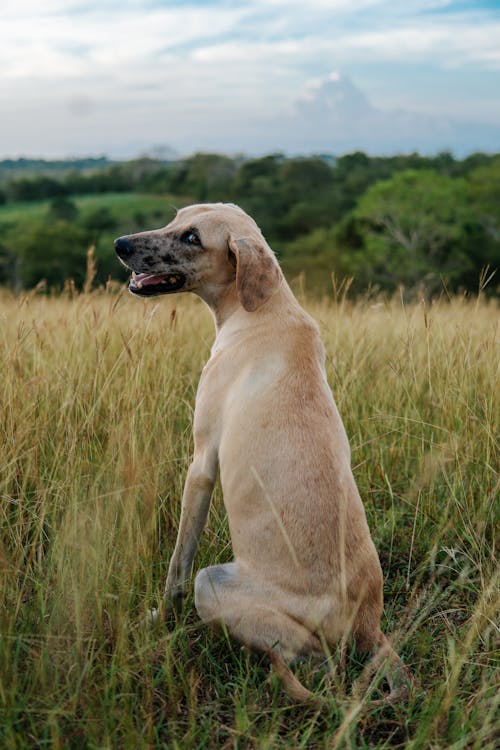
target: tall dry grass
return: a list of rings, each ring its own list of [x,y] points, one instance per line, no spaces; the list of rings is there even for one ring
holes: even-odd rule
[[[494,748],[498,737],[499,685],[498,450],[498,306],[481,298],[404,306],[398,300],[351,303],[342,298],[306,305],[320,323],[326,347],[329,379],[351,441],[355,473],[385,574],[385,630],[392,632],[417,682],[408,705],[377,710],[351,699],[349,689],[363,667],[355,653],[349,653],[345,674],[334,655],[328,680],[306,664],[299,668],[301,678],[329,700],[329,708],[318,714],[290,705],[261,662],[250,661],[235,645],[200,626],[189,599],[183,615],[168,628],[147,629],[141,624],[145,611],[158,601],[176,533],[182,487],[191,452],[191,420],[197,381],[213,339],[212,320],[200,301],[178,297],[143,303],[124,294],[96,292],[79,295],[70,290],[59,298],[36,295],[0,297],[0,591],[0,747],[109,748],[257,747],[262,748]],[[217,489],[196,566],[230,559],[231,553],[220,493]]]

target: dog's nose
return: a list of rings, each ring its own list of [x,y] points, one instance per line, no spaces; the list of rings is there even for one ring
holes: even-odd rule
[[[130,257],[133,253],[133,246],[131,242],[125,237],[120,237],[114,241],[115,250],[120,257],[125,258]]]

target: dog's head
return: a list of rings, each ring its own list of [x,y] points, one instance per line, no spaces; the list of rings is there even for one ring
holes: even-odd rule
[[[241,305],[248,311],[254,311],[268,300],[280,284],[281,272],[276,259],[255,222],[240,208],[232,204],[201,204],[187,207],[179,211],[173,221],[164,228],[121,237],[115,240],[115,248],[121,262],[133,272],[128,289],[137,296],[152,296],[183,291],[194,291],[207,301],[224,294],[231,285],[235,285]]]

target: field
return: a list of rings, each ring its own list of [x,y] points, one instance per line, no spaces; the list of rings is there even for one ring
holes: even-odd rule
[[[126,216],[131,216],[136,213],[151,214],[158,211],[158,217],[162,219],[168,218],[168,211],[172,216],[173,212],[169,209],[168,198],[162,195],[141,195],[133,192],[117,193],[108,192],[103,194],[77,196],[72,198],[83,217],[91,211],[96,209],[107,208],[118,221],[123,221]],[[10,203],[0,206],[0,225],[17,224],[42,219],[47,215],[51,203],[49,199],[40,201],[18,202]]]
[[[351,442],[354,469],[385,575],[385,631],[392,635],[416,682],[408,704],[378,709],[369,705],[376,686],[354,699],[350,690],[364,668],[361,658],[349,650],[344,673],[337,652],[331,656],[329,672],[318,672],[307,662],[296,669],[303,682],[326,698],[322,711],[292,704],[262,661],[249,658],[237,645],[206,630],[197,619],[191,596],[181,616],[164,627],[148,628],[143,623],[145,612],[159,601],[176,534],[182,488],[191,453],[191,424],[197,380],[213,339],[211,316],[197,299],[175,298],[142,302],[114,289],[70,296],[0,296],[0,593],[0,748],[24,748],[322,748],[495,749],[500,730],[498,494],[498,307],[494,300],[456,298],[431,304],[365,299],[354,304],[340,297],[304,303],[320,323],[327,350],[328,376]],[[219,487],[196,561],[197,568],[232,558]]]

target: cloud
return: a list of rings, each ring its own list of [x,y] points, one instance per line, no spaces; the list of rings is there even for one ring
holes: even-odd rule
[[[446,117],[439,117],[412,111],[384,109],[374,106],[366,96],[349,78],[335,72],[324,79],[310,82],[304,89],[291,110],[283,117],[281,141],[287,150],[298,152],[310,151],[341,153],[358,149],[380,154],[419,150],[425,152],[432,152],[449,149],[460,155],[470,150],[470,131],[475,132],[475,148],[486,150],[500,150],[500,129],[482,123],[462,122]]]
[[[485,22],[477,26],[470,27],[464,18],[447,24],[435,22],[431,25],[428,21],[412,27],[399,27],[347,35],[341,39],[339,50],[343,56],[358,52],[365,59],[390,60],[396,62],[401,60],[427,62],[431,59],[439,61],[442,65],[452,67],[464,67],[471,64],[500,70],[500,23]]]
[[[114,70],[140,64],[145,76],[170,53],[179,65],[187,60],[231,62],[240,60],[243,49],[248,61],[275,55],[292,63],[297,54],[296,64],[312,62],[314,58],[329,56],[341,68],[355,60],[436,61],[441,65],[470,65],[500,68],[500,18],[480,9],[444,14],[435,13],[451,6],[450,2],[418,0],[409,0],[398,10],[389,0],[359,0],[354,12],[350,0],[312,0],[305,5],[297,0],[257,0],[235,3],[171,4],[113,0],[83,3],[78,0],[45,0],[43,4],[32,0],[3,0],[0,16],[2,44],[0,50],[3,77],[63,78],[94,75],[100,66]]]

